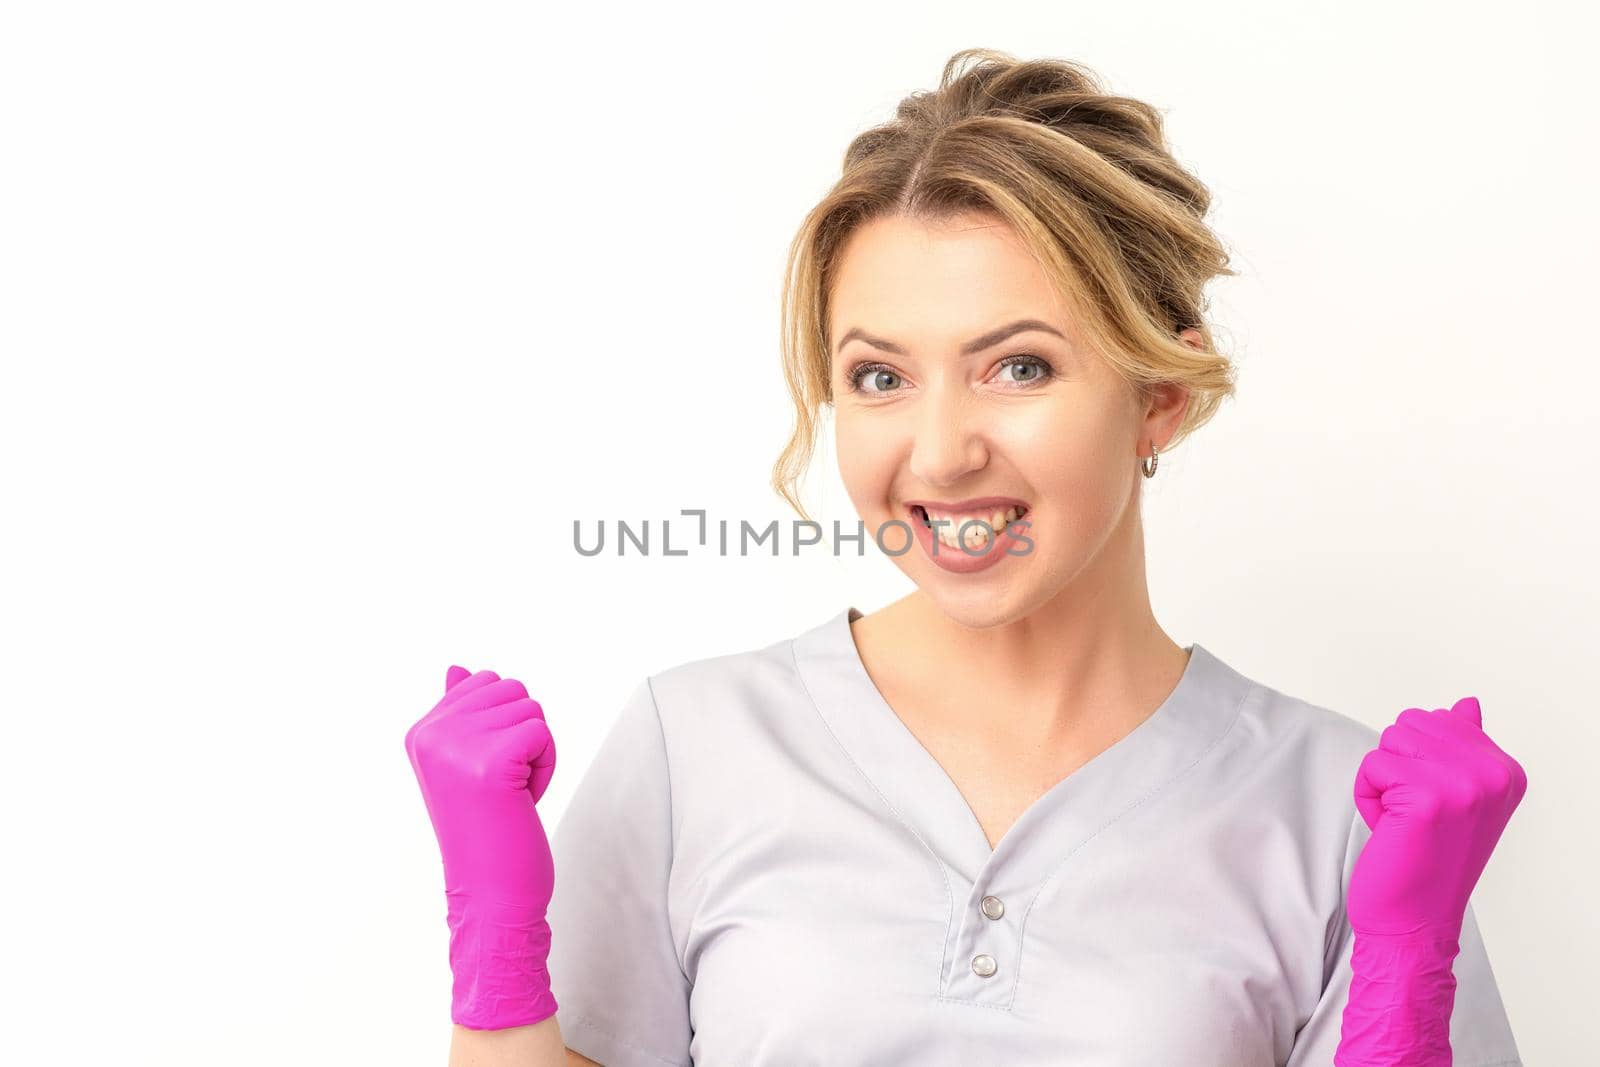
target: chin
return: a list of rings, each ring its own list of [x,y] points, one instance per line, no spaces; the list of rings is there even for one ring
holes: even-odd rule
[[[1034,595],[1026,589],[962,588],[954,587],[940,575],[932,582],[918,586],[931,604],[952,621],[968,629],[981,630],[1003,625],[1025,617],[1049,597]]]

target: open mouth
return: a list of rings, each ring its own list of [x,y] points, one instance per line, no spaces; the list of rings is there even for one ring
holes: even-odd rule
[[[1020,504],[1005,508],[997,508],[987,512],[930,512],[924,505],[912,504],[909,508],[914,519],[932,532],[943,545],[958,551],[964,546],[968,552],[978,552],[1006,531],[1010,525],[1027,516],[1030,510],[1027,505]]]

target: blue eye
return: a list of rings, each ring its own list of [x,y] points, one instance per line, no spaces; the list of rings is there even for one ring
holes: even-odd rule
[[[851,391],[864,392],[884,392],[893,391],[900,378],[897,372],[880,363],[867,362],[857,365],[849,372],[848,381]],[[873,384],[873,388],[863,388],[863,379],[870,380]]]
[[[1031,385],[1048,379],[1054,375],[1053,367],[1046,361],[1036,356],[1024,355],[1009,358],[1001,363],[1000,370],[1002,375],[1007,368],[1016,368],[1029,373],[1012,377],[1011,384]]]
[[[898,391],[903,384],[902,376],[886,364],[879,362],[863,362],[850,369],[846,379],[850,391],[861,393],[885,393]],[[1027,354],[1009,357],[1000,364],[998,372],[1003,376],[1007,368],[1018,368],[1006,384],[1021,387],[1030,387],[1051,379],[1055,374],[1053,366],[1043,358]]]

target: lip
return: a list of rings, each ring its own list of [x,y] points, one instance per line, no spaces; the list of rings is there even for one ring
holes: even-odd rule
[[[989,511],[999,508],[1008,508],[1014,506],[1029,507],[1026,501],[1016,498],[1001,496],[987,496],[952,502],[946,502],[924,499],[912,499],[904,501],[907,506],[915,505],[940,511],[953,512]]]
[[[907,501],[906,507],[913,533],[926,558],[942,570],[956,574],[970,574],[994,567],[1012,553],[1009,548],[1021,540],[1018,526],[1032,528],[1027,516],[1006,528],[998,537],[992,537],[983,552],[973,555],[960,548],[954,548],[937,541],[932,529],[922,523],[914,508],[928,505],[915,501]],[[968,505],[976,503],[979,508],[1000,507],[1013,503],[1028,506],[1013,498],[989,497],[961,503]],[[940,508],[952,505],[935,505]]]

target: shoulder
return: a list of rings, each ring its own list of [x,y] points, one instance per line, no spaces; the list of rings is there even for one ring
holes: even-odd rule
[[[1378,745],[1380,732],[1351,714],[1258,682],[1253,682],[1209,780],[1223,812],[1249,823],[1263,840],[1282,843],[1285,851],[1274,854],[1305,883],[1315,888],[1313,911],[1326,937],[1339,913],[1344,882],[1367,829],[1355,806],[1354,789],[1358,769],[1367,753]]]
[[[1261,715],[1271,717],[1272,725],[1281,732],[1285,744],[1303,747],[1309,758],[1342,766],[1349,765],[1352,770],[1366,752],[1378,743],[1379,731],[1346,713],[1268,688],[1259,706]]]
[[[1218,787],[1240,803],[1260,805],[1260,810],[1277,812],[1330,848],[1342,849],[1357,818],[1353,796],[1356,773],[1367,753],[1378,745],[1380,732],[1352,715],[1239,675],[1248,691],[1220,758]]]
[[[1272,757],[1307,774],[1354,774],[1365,754],[1379,743],[1379,731],[1348,713],[1315,703],[1252,679],[1244,679],[1251,689],[1249,696],[1242,704],[1239,725],[1247,743],[1257,746]]]
[[[781,706],[804,692],[799,683],[793,650],[794,638],[786,638],[760,646],[705,656],[657,670],[645,679],[665,731],[731,728],[740,720]]]

